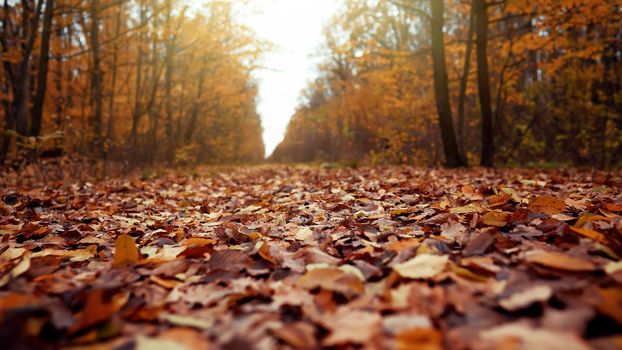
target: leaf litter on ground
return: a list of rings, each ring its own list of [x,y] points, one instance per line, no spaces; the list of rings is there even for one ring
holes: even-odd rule
[[[5,348],[142,349],[322,349],[620,349],[622,342],[622,182],[619,175],[576,171],[539,172],[530,170],[430,170],[399,167],[344,169],[276,166],[207,171],[203,175],[171,174],[156,180],[118,179],[100,182],[19,188],[0,183],[0,340]]]

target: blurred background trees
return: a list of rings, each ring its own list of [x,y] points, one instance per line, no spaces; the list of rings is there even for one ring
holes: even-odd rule
[[[200,12],[188,2],[177,0],[27,0],[7,1],[0,8],[0,118],[4,121],[1,128],[0,163],[12,157],[28,145],[52,138],[42,136],[54,134],[53,143],[65,152],[93,159],[128,162],[134,165],[161,164],[255,162],[263,159],[264,153],[260,120],[255,108],[257,89],[251,75],[257,59],[265,45],[256,39],[250,31],[238,22],[231,1],[206,1]]]
[[[618,0],[344,0],[340,11],[326,27],[318,78],[309,84],[289,125],[285,139],[271,157],[276,161],[337,161],[360,160],[375,164],[406,163],[421,165],[527,165],[531,163],[586,165],[608,168],[622,164],[622,10]],[[0,162],[23,155],[57,150],[89,159],[138,165],[257,162],[264,158],[261,124],[257,109],[257,86],[252,75],[266,46],[242,23],[233,1],[205,0],[202,9],[188,0],[4,0],[0,12]]]
[[[326,28],[326,39],[322,54],[327,57],[319,69],[320,77],[309,85],[289,126],[284,140],[271,157],[277,161],[338,161],[364,159],[373,163],[393,163],[406,162],[421,165],[460,165],[465,158],[471,164],[525,165],[532,163],[591,165],[605,168],[620,165],[622,160],[622,8],[618,0],[346,0],[341,11]],[[443,27],[442,40],[438,40],[439,25]]]

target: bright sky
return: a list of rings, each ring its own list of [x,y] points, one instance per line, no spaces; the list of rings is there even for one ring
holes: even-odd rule
[[[258,108],[261,116],[264,130],[264,140],[267,155],[271,154],[275,147],[282,141],[288,122],[293,114],[301,91],[305,87],[307,82],[315,79],[318,60],[313,55],[323,41],[323,26],[337,10],[338,1],[334,0],[257,0],[260,10],[256,13],[249,14],[244,23],[256,31],[259,38],[268,40],[276,45],[275,52],[266,55],[264,62],[266,69],[259,71],[256,75],[259,82],[259,91],[260,99]]]

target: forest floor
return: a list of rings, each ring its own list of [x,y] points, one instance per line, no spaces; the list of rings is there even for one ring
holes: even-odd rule
[[[622,181],[618,175],[577,171],[541,173],[527,170],[431,170],[402,167],[346,169],[326,169],[307,167],[250,167],[182,176],[170,174],[154,180],[121,179],[92,183],[25,188],[0,185],[0,343],[4,349],[90,348],[112,349],[311,349],[316,348],[415,349],[620,349],[622,345]]]

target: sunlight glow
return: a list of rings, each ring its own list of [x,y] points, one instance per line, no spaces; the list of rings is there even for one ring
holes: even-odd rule
[[[266,54],[264,61],[265,69],[261,70],[256,73],[259,84],[259,92],[260,98],[258,110],[261,115],[267,156],[271,154],[275,147],[282,141],[287,125],[295,110],[300,92],[305,86],[308,81],[312,81],[315,77],[315,70],[318,60],[313,56],[323,39],[322,31],[324,23],[335,13],[338,6],[338,1],[332,0],[256,0],[261,9],[256,13],[247,14],[243,22],[256,32],[258,37],[271,42],[276,45],[274,52]]]

